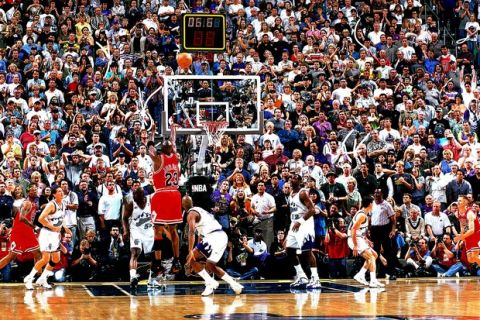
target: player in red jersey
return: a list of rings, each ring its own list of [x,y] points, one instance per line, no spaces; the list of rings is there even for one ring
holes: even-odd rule
[[[461,230],[460,234],[455,237],[456,242],[463,240],[465,242],[465,246],[467,253],[467,259],[469,263],[475,263],[480,266],[480,222],[474,211],[469,208],[469,202],[467,197],[461,194],[458,199],[459,220],[461,225]],[[466,232],[464,226],[466,224],[461,222],[466,215],[468,226]]]
[[[181,194],[178,190],[178,184],[180,176],[179,161],[176,151],[175,142],[175,128],[173,125],[170,140],[165,141],[162,146],[162,153],[158,154],[153,144],[149,148],[149,153],[154,165],[153,179],[155,191],[152,197],[151,202],[152,214],[154,215],[154,219],[156,238],[162,234],[162,225],[167,225],[171,238],[174,257],[172,272],[177,274],[181,269],[181,264],[179,260],[179,238],[176,225],[182,222]],[[160,240],[156,240],[154,246],[154,252],[161,248]]]
[[[19,255],[30,252],[33,253],[35,260],[39,260],[41,258],[41,254],[39,250],[39,245],[34,231],[35,227],[33,223],[35,214],[38,209],[37,188],[37,184],[31,184],[28,188],[28,199],[25,200],[22,205],[19,212],[15,216],[10,237],[11,247],[9,253],[0,260],[0,269],[2,269]]]

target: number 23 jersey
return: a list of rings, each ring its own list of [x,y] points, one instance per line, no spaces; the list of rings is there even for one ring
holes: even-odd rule
[[[153,173],[153,180],[154,186],[156,190],[161,189],[167,188],[178,189],[178,183],[180,175],[179,168],[179,162],[176,154],[174,152],[170,155],[161,154],[163,164],[162,168],[157,171]]]

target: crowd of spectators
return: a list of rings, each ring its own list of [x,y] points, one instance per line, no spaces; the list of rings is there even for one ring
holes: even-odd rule
[[[65,194],[66,221],[74,236],[62,238],[62,262],[58,279],[66,279],[63,271],[79,280],[92,279],[101,274],[127,275],[128,239],[123,239],[120,221],[123,202],[139,184],[151,193],[152,162],[146,149],[159,127],[163,107],[161,93],[155,94],[146,107],[142,101],[162,85],[162,75],[182,74],[205,75],[259,75],[262,82],[262,106],[265,122],[265,134],[224,136],[216,149],[212,209],[231,237],[224,261],[230,273],[241,278],[291,276],[285,256],[284,240],[289,226],[289,175],[300,173],[318,210],[315,218],[318,256],[331,277],[346,277],[349,251],[346,241],[346,228],[361,204],[362,195],[375,195],[376,205],[388,214],[387,220],[372,221],[372,245],[381,253],[379,260],[388,276],[428,274],[432,270],[447,276],[477,271],[465,261],[462,244],[453,242],[453,235],[459,232],[457,198],[466,194],[477,214],[480,189],[480,90],[477,86],[478,50],[478,7],[476,1],[439,1],[433,6],[414,0],[331,1],[313,0],[202,0],[186,1],[152,0],[0,0],[0,182],[1,256],[8,253],[11,219],[25,201],[28,184],[36,184],[41,208],[52,198],[52,187],[61,186]],[[182,12],[215,12],[227,15],[226,52],[215,54],[193,54],[193,65],[188,69],[178,68],[176,54],[181,51],[179,22]],[[443,43],[439,35],[445,25],[459,39],[467,38],[458,49]],[[388,238],[377,230],[388,224]],[[17,258],[18,266],[32,258],[26,256]],[[8,268],[3,270],[3,280],[10,280]]]

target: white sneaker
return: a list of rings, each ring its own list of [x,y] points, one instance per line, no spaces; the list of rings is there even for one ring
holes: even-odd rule
[[[317,278],[311,278],[309,283],[306,286],[307,289],[317,289],[321,288],[321,283],[319,279]]]
[[[443,273],[437,273],[437,278],[444,278],[445,276],[445,274]]]
[[[361,284],[364,285],[369,286],[369,284],[367,280],[366,281],[365,277],[358,273],[353,277],[355,278],[352,278]]]
[[[369,286],[372,288],[382,288],[386,286],[377,280],[374,280],[370,282]]]
[[[294,289],[299,288],[305,287],[309,282],[307,278],[303,276],[301,276],[297,278],[296,279],[293,283],[290,284],[290,288]]]
[[[213,280],[213,281],[207,284],[206,285],[205,289],[202,293],[201,295],[205,297],[205,296],[209,296],[209,295],[213,294],[214,290],[218,288],[219,284],[216,280]]]
[[[32,290],[34,289],[33,284],[33,277],[28,276],[27,275],[24,279],[25,286],[27,290]]]
[[[244,287],[239,283],[236,282],[235,284],[231,285],[232,290],[234,291],[236,295],[237,295],[241,294]]]
[[[52,286],[47,282],[47,278],[41,276],[35,281],[35,285],[39,286],[46,289],[52,289]]]
[[[156,280],[158,279],[152,278],[148,281],[147,286],[149,288],[158,288],[163,286],[164,285]]]

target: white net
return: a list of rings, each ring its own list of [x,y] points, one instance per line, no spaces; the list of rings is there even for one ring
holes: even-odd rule
[[[201,124],[207,134],[209,145],[215,145],[219,144],[221,138],[228,126],[228,122],[226,121],[203,121]]]

